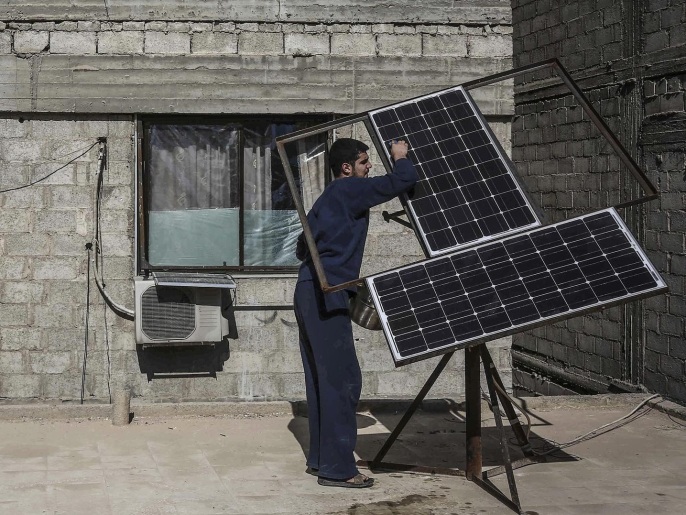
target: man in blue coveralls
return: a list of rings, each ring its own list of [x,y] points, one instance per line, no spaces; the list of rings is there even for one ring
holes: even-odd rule
[[[355,350],[348,305],[356,287],[324,294],[319,285],[313,263],[301,234],[298,244],[297,256],[302,261],[294,296],[294,307],[300,335],[300,345],[305,375],[309,422],[310,444],[306,472],[318,476],[319,485],[355,488],[371,487],[374,480],[358,472],[353,454],[357,437],[356,411],[361,391],[362,376]],[[407,157],[408,147],[405,141],[394,141],[390,150],[393,163],[393,173],[367,179],[371,167],[368,154],[369,146],[348,137],[335,141],[329,152],[329,161],[334,178],[314,204],[307,218],[330,286],[358,279],[367,235],[370,208],[390,200],[411,189],[419,178],[413,164]]]

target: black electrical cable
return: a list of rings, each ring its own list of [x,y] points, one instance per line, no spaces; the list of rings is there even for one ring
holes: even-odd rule
[[[109,334],[107,322],[107,303],[103,303],[104,309],[104,328],[106,349],[107,365],[107,384],[109,400],[109,403],[112,404],[111,379],[111,362],[110,355]]]
[[[99,143],[99,141],[97,141],[94,143],[83,152],[71,160],[52,172],[45,176],[39,179],[24,185],[5,189],[0,191],[0,193],[4,193],[18,190],[26,188],[32,186],[45,180],[74,162],[78,159],[83,156]]]
[[[88,346],[89,334],[89,319],[90,297],[90,266],[92,245],[89,241],[85,246],[88,255],[87,264],[87,287],[85,320],[84,351],[82,367],[81,386],[81,392],[80,403],[83,404],[84,400],[86,370]]]

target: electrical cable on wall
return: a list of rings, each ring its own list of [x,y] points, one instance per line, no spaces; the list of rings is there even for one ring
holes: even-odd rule
[[[95,252],[94,262],[95,266],[95,270],[94,275],[97,287],[108,306],[120,317],[130,320],[134,320],[134,311],[114,301],[105,290],[105,284],[102,276],[101,267],[103,256],[100,241],[100,209],[103,177],[103,173],[105,168],[106,152],[106,138],[100,138],[99,141],[101,145],[98,158],[98,174],[96,180],[96,185],[94,205],[95,214],[94,219],[94,234],[92,240]]]
[[[84,337],[84,350],[82,366],[81,383],[80,402],[82,405],[84,400],[87,357],[88,351],[89,329],[90,294],[90,265],[92,244],[90,242],[85,245],[88,254],[87,263],[87,278],[86,307],[84,319],[85,332]]]
[[[19,190],[30,187],[43,181],[65,168],[76,161],[78,159],[86,154],[100,142],[98,140],[87,148],[80,154],[63,165],[47,175],[39,179],[20,186],[0,190],[0,193],[5,193]]]

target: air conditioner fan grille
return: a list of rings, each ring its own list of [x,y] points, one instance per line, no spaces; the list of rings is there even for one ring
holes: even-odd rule
[[[195,305],[186,293],[181,288],[167,287],[151,287],[142,294],[141,310],[142,318],[141,328],[147,337],[154,340],[182,340],[187,338],[195,331]]]

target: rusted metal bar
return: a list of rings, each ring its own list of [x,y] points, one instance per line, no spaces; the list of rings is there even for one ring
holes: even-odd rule
[[[498,398],[494,384],[491,367],[484,367],[484,371],[488,387],[492,410],[499,433],[500,437],[500,448],[512,502],[518,509],[518,513],[521,513],[521,508],[510,456],[508,440],[503,427]],[[481,353],[486,353],[489,351],[484,348]],[[482,477],[481,480],[486,480],[487,478]]]
[[[527,456],[532,456],[533,452],[529,441],[524,431],[511,402],[498,388],[496,390],[506,415],[523,453]],[[493,362],[489,352],[484,344],[482,347],[481,357],[485,368],[487,368],[491,371],[492,379],[502,391],[505,391],[505,387]]]
[[[466,407],[466,477],[470,479],[481,476],[482,470],[481,413],[480,378],[480,358],[478,346],[465,348],[465,385]]]

